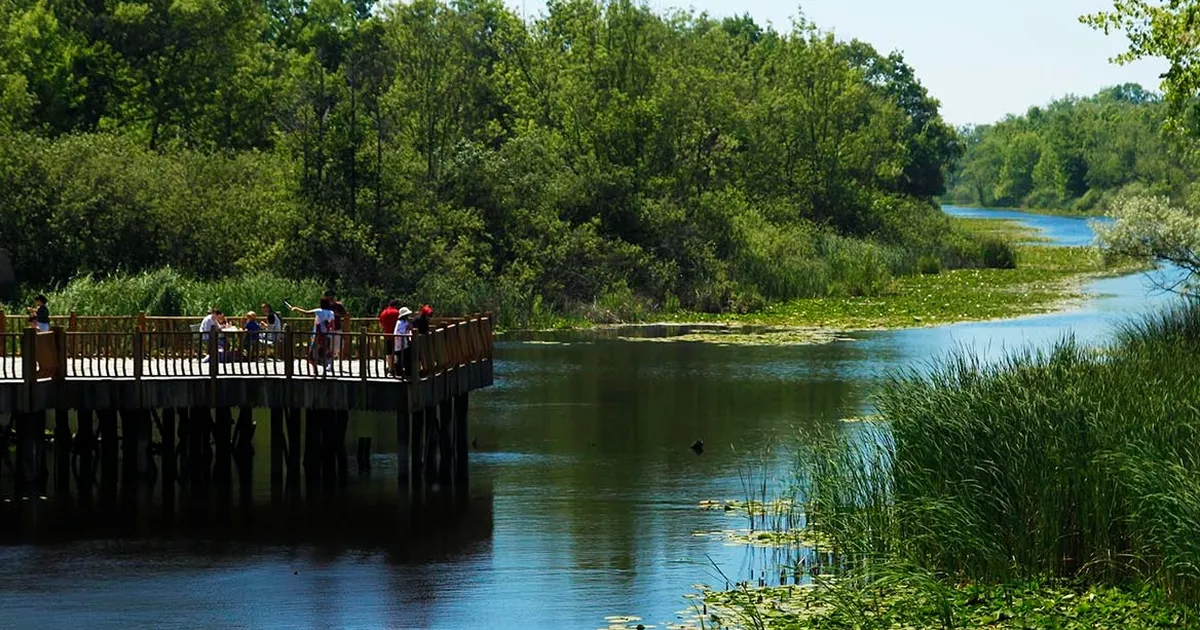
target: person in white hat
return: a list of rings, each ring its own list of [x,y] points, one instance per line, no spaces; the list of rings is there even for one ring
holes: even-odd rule
[[[407,367],[410,363],[411,342],[411,321],[412,311],[407,307],[399,307],[398,318],[393,332],[394,346],[394,351],[397,358],[398,367],[392,371],[397,375],[406,373]]]

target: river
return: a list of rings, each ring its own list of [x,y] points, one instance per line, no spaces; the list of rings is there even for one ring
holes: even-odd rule
[[[612,615],[638,616],[646,627],[666,628],[689,606],[682,596],[698,583],[724,586],[718,570],[736,580],[773,565],[770,553],[692,534],[742,525],[737,517],[696,508],[701,500],[742,498],[745,456],[786,441],[793,427],[863,414],[878,376],[893,368],[920,365],[959,346],[996,357],[1007,348],[1048,344],[1068,333],[1092,344],[1104,340],[1121,320],[1166,302],[1140,275],[1090,282],[1091,298],[1066,312],[1001,321],[856,334],[826,345],[746,347],[622,340],[587,334],[526,335],[498,342],[495,387],[472,397],[471,500],[447,505],[432,497],[415,506],[397,496],[392,456],[376,454],[374,475],[335,492],[273,505],[265,463],[258,466],[251,495],[194,500],[169,522],[147,496],[82,517],[46,506],[37,535],[8,533],[0,547],[0,628],[118,628],[148,626],[163,628],[606,628]],[[1092,239],[1086,220],[947,207],[950,214],[1010,217],[1036,227],[1054,241],[1078,246]],[[351,430],[383,438],[378,450],[392,448],[387,420],[356,417]],[[781,475],[782,456],[772,455],[767,468]],[[258,453],[266,454],[265,430],[259,431]],[[701,455],[688,448],[698,438],[706,445]]]

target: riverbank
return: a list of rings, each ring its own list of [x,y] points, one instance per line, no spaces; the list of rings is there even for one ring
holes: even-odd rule
[[[1146,269],[1145,265],[1136,261],[1106,261],[1099,252],[1091,248],[1019,245],[1016,269],[964,269],[896,278],[886,295],[865,297],[801,299],[768,307],[761,312],[734,316],[723,314],[678,313],[662,318],[667,323],[720,323],[731,327],[748,326],[768,326],[794,331],[810,331],[818,339],[827,339],[839,332],[931,326],[971,321],[1004,319],[1063,310],[1085,299],[1084,283],[1091,279],[1129,274]],[[1000,225],[995,230],[1020,233],[1019,227]]]

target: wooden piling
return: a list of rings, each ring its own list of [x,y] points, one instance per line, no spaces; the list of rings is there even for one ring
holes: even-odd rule
[[[99,421],[100,467],[100,481],[103,488],[115,488],[118,481],[118,460],[119,456],[118,443],[118,425],[117,412],[113,410],[98,410],[97,414]]]
[[[176,445],[176,413],[174,408],[167,408],[162,410],[160,431],[161,439],[162,472],[164,488],[169,485],[173,486],[177,478]]]
[[[188,438],[189,480],[194,486],[206,483],[210,476],[210,468],[208,464],[208,436],[211,417],[209,409],[201,407],[194,407],[189,410],[188,417]]]
[[[149,413],[142,409],[130,410],[121,411],[121,454],[123,466],[121,470],[122,486],[129,488],[136,486],[139,478],[149,472],[149,463],[146,459],[149,444],[148,427]]]
[[[293,408],[286,410],[285,420],[287,436],[286,453],[286,483],[290,486],[296,486],[301,478],[301,410]]]
[[[451,479],[453,450],[454,446],[451,438],[452,428],[454,424],[453,399],[449,398],[439,403],[438,444],[437,480],[441,483],[449,483]]]
[[[191,408],[178,408],[177,412],[178,416],[178,444],[177,448],[178,474],[180,481],[190,483],[192,479],[192,471],[193,465],[191,451],[192,432],[190,416]]]
[[[256,425],[253,417],[253,408],[246,406],[241,406],[238,410],[238,414],[234,432],[233,448],[236,456],[239,458],[245,458],[253,455],[253,440],[256,429]]]
[[[464,393],[456,396],[454,402],[454,478],[455,485],[460,488],[465,488],[469,487],[468,474],[468,394]]]
[[[44,458],[44,450],[45,412],[16,414],[13,419],[16,431],[16,486],[19,493],[29,496],[39,491],[42,467],[39,457]]]
[[[78,490],[82,499],[90,496],[94,482],[94,456],[96,445],[94,418],[93,412],[88,409],[79,409],[76,414],[77,429],[73,443],[74,450],[78,455],[78,469],[76,481]]]
[[[64,496],[69,493],[71,473],[71,456],[73,448],[73,439],[70,427],[68,409],[55,409],[54,451],[55,469],[55,483],[57,495]]]
[[[334,456],[338,478],[344,482],[348,479],[348,456],[345,443],[349,424],[349,410],[340,410],[336,412],[336,418],[334,424],[334,435],[336,441],[334,447]]]
[[[332,411],[321,411],[320,416],[321,447],[320,449],[322,474],[324,481],[331,484],[338,480],[337,457],[338,444],[337,427],[337,413]]]
[[[272,407],[270,411],[270,470],[271,484],[273,488],[281,486],[283,482],[283,472],[285,447],[284,440],[284,409],[277,407]]]
[[[316,410],[310,409],[305,412],[304,466],[306,479],[308,484],[319,483],[321,476],[321,436],[321,413]]]
[[[228,407],[221,407],[216,410],[216,416],[213,428],[213,434],[215,457],[215,462],[213,476],[214,481],[223,484],[232,481],[232,455],[231,434],[233,427],[233,419],[232,410]]]
[[[364,476],[369,475],[371,466],[371,445],[372,441],[370,437],[358,437],[356,445],[356,465],[357,471],[360,476]]]
[[[410,414],[408,449],[409,455],[409,478],[411,487],[419,486],[425,478],[423,461],[425,438],[425,425],[426,419],[424,410]]]
[[[436,405],[427,406],[424,413],[425,419],[424,449],[422,454],[423,470],[422,474],[427,483],[436,481],[438,472],[437,465],[437,456],[439,432],[439,426],[438,409]]]
[[[397,473],[398,481],[402,483],[409,479],[409,451],[411,414],[406,410],[398,410],[396,416],[396,429],[397,445],[396,449],[397,461]]]

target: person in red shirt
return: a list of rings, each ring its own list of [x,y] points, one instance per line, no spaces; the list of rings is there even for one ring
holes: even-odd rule
[[[389,337],[384,338],[385,344],[385,375],[392,375],[395,371],[395,357],[392,351],[393,345],[393,341],[392,335],[399,317],[399,301],[393,299],[388,302],[386,306],[379,314],[378,319],[382,332]]]
[[[418,333],[425,335],[429,334],[429,330],[433,311],[432,307],[428,305],[423,305],[419,310],[419,315],[414,323],[414,327]]]

